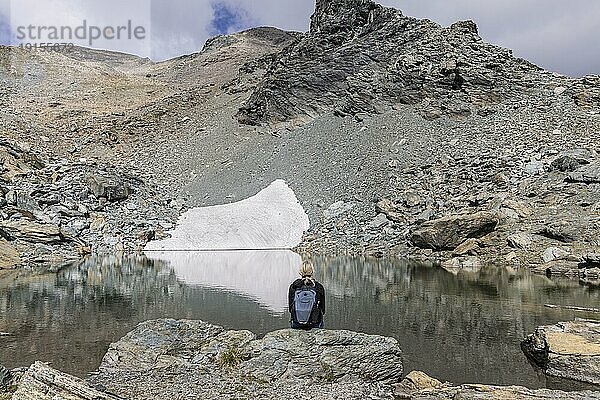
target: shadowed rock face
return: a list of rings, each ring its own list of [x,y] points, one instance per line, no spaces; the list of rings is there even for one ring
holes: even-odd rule
[[[306,120],[329,111],[342,115],[377,112],[395,104],[421,104],[420,113],[429,120],[445,115],[461,118],[466,117],[476,111],[486,112],[486,108],[529,86],[528,75],[535,75],[540,70],[536,66],[513,57],[510,51],[483,42],[479,36],[476,25],[470,21],[463,21],[444,28],[430,21],[406,17],[398,10],[383,7],[368,0],[319,0],[311,20],[310,31],[297,42],[287,47],[276,57],[264,79],[238,114],[239,122],[254,125],[295,120]]]
[[[533,334],[528,335],[521,344],[523,352],[549,376],[574,380],[600,386],[600,321],[582,320],[576,320],[571,322],[561,322],[553,326],[538,327]]]

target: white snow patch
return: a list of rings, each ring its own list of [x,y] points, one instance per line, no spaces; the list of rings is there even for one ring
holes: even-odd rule
[[[181,216],[175,229],[170,232],[171,238],[159,241],[150,242],[145,246],[146,251],[176,250],[180,251],[215,250],[289,249],[298,245],[301,241],[303,233],[309,228],[309,218],[290,187],[282,180],[276,180],[269,186],[250,198],[231,204],[203,207],[190,210]]]
[[[149,252],[148,257],[169,262],[175,273],[177,278],[189,285],[231,291],[253,300],[275,314],[282,314],[288,311],[287,296],[289,286],[298,276],[298,270],[302,261],[299,255],[289,250],[283,250],[269,251],[228,251],[206,252]]]

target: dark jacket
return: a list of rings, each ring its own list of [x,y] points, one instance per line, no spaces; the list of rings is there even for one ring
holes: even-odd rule
[[[320,283],[315,281],[315,290],[317,294],[317,305],[319,311],[313,320],[313,324],[317,325],[321,323],[323,319],[323,315],[325,314],[325,292],[324,288]],[[289,288],[288,301],[289,311],[292,317],[292,320],[295,320],[295,316],[293,310],[295,295],[296,290],[300,289],[305,284],[303,279],[297,279],[291,284]]]

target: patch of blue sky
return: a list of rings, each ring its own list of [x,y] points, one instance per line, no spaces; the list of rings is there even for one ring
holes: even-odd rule
[[[250,17],[245,9],[225,1],[215,1],[211,3],[213,11],[213,18],[211,21],[209,30],[212,35],[221,35],[228,34],[244,30],[254,26]]]

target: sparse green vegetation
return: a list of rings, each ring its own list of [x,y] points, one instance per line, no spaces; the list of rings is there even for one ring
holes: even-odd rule
[[[225,351],[220,354],[219,363],[222,367],[232,369],[236,367],[240,364],[243,359],[241,351],[237,348],[231,347]]]

